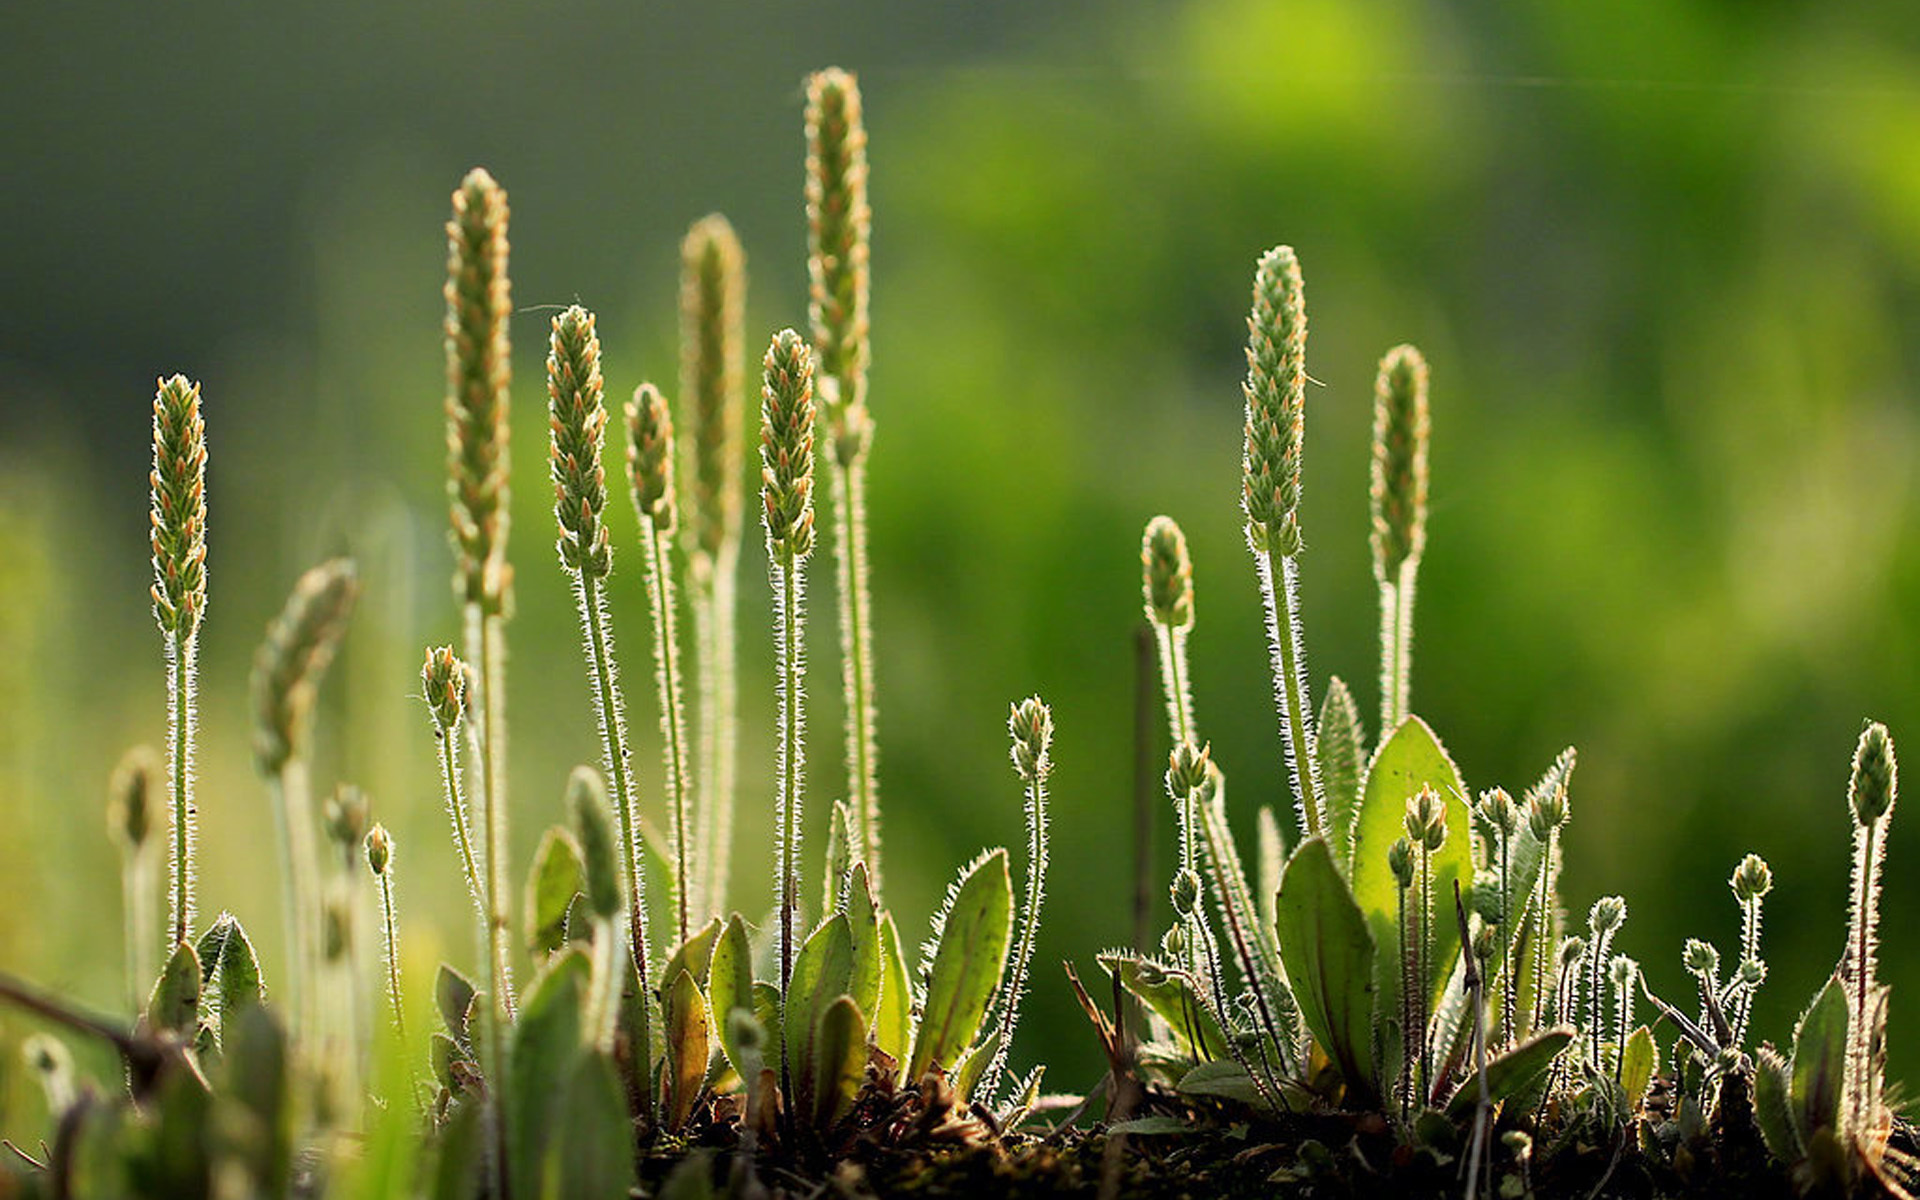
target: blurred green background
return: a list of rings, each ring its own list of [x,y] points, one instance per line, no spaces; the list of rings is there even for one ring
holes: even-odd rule
[[[1678,999],[1682,937],[1735,938],[1727,874],[1748,849],[1774,863],[1759,1032],[1779,1040],[1839,954],[1846,896],[1848,759],[1865,716],[1920,735],[1920,19],[1896,6],[1655,0],[1494,5],[1349,0],[813,6],[328,2],[254,6],[12,5],[0,25],[0,882],[0,965],[103,1008],[123,1004],[117,872],[101,816],[107,773],[125,745],[163,736],[163,668],[146,596],[146,472],[153,377],[179,369],[203,382],[211,445],[211,608],[203,639],[202,906],[238,912],[276,968],[280,939],[271,819],[246,755],[248,656],[296,574],[327,553],[354,552],[368,590],[323,698],[319,779],[360,781],[397,837],[410,988],[425,988],[435,957],[474,958],[416,682],[422,647],[458,637],[443,530],[440,313],[447,195],[467,166],[486,164],[512,193],[519,600],[510,673],[517,856],[554,819],[567,766],[598,756],[568,592],[552,553],[540,373],[548,307],[578,300],[599,311],[611,396],[674,375],[677,238],[703,212],[728,212],[750,254],[750,348],[805,316],[800,78],[832,62],[860,72],[871,127],[875,232],[872,514],[890,900],[914,940],[953,869],[982,844],[1023,840],[1003,729],[1007,701],[1039,691],[1057,719],[1053,876],[1019,1066],[1044,1055],[1062,1091],[1095,1084],[1100,1060],[1056,966],[1130,937],[1131,639],[1139,616],[1138,531],[1161,510],[1183,522],[1196,554],[1195,684],[1200,722],[1232,777],[1240,830],[1285,788],[1258,604],[1236,510],[1244,319],[1254,258],[1279,240],[1299,249],[1312,317],[1303,604],[1315,696],[1340,672],[1373,714],[1376,601],[1366,553],[1367,434],[1374,363],[1393,342],[1415,341],[1433,362],[1433,507],[1412,694],[1475,786],[1526,787],[1566,743],[1579,746],[1567,900],[1623,892],[1633,911],[1619,944]],[[757,548],[744,584],[741,905],[756,913],[769,897],[771,644]],[[1920,1069],[1920,816],[1895,816],[1886,906],[1894,1074]],[[830,571],[814,571],[812,846],[841,781]],[[649,798],[660,776],[631,513],[620,505],[615,613]],[[38,1105],[3,1087],[0,1133],[33,1133]],[[1161,808],[1155,895],[1162,898],[1171,820]]]

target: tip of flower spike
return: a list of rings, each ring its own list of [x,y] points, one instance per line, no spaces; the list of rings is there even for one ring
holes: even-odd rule
[[[1627,904],[1622,896],[1607,896],[1596,900],[1590,909],[1589,918],[1590,929],[1598,936],[1616,928],[1625,920],[1627,913]]]
[[[207,517],[205,478],[207,450],[199,384],[177,374],[157,381],[152,410],[153,455],[150,514],[153,581],[150,589],[156,621],[164,633],[183,641],[192,639],[199,629],[207,603],[205,560]]]
[[[1862,732],[1855,753],[1849,792],[1849,801],[1856,823],[1868,827],[1891,811],[1897,796],[1897,764],[1889,732],[1883,724],[1871,721]]]
[[[365,840],[365,851],[370,871],[376,876],[385,875],[391,862],[394,844],[393,840],[383,825],[377,824],[367,833]]]
[[[1445,802],[1431,786],[1423,786],[1419,792],[1407,801],[1404,825],[1409,839],[1429,852],[1437,851],[1444,845],[1447,834]]]
[[[424,694],[434,722],[443,734],[450,732],[464,716],[467,693],[467,671],[464,664],[453,652],[450,645],[428,649],[422,671]]]
[[[1012,744],[1011,755],[1014,767],[1021,778],[1029,780],[1044,779],[1050,770],[1050,747],[1053,730],[1049,707],[1036,695],[1011,706],[1008,724]]]
[[[625,407],[624,414],[628,438],[627,461],[630,489],[637,514],[661,533],[672,533],[677,522],[673,482],[674,430],[667,401],[658,388],[650,383],[642,383]]]
[[[1184,533],[1172,518],[1162,515],[1151,519],[1145,529],[1142,544],[1143,588],[1147,618],[1169,629],[1188,629],[1194,621],[1194,605],[1191,562]]]
[[[1211,769],[1209,745],[1197,747],[1190,741],[1184,741],[1170,752],[1167,785],[1172,796],[1183,799],[1207,782]]]
[[[140,745],[129,750],[114,770],[109,789],[109,830],[126,851],[137,853],[144,848],[153,830],[156,811],[163,802],[164,767],[157,753],[148,746]]]
[[[771,555],[790,562],[806,557],[813,548],[815,532],[813,498],[815,406],[813,393],[814,361],[806,342],[791,328],[774,335],[763,362],[761,463],[763,518]]]
[[[1747,854],[1728,881],[1737,899],[1744,904],[1760,899],[1770,891],[1772,884],[1770,868],[1766,861],[1757,854]]]
[[[1418,560],[1424,551],[1428,502],[1430,422],[1427,363],[1416,348],[1403,344],[1390,350],[1381,361],[1376,381],[1370,491],[1372,531],[1371,538],[1375,575],[1382,583],[1396,580],[1404,563]]]
[[[1250,542],[1256,550],[1293,558],[1303,547],[1297,511],[1300,498],[1304,408],[1306,319],[1303,286],[1298,262],[1290,246],[1276,246],[1261,257],[1256,270],[1246,352],[1248,372],[1242,388],[1247,409],[1243,457],[1243,503]]]

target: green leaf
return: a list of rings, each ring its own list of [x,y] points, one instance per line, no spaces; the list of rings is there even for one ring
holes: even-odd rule
[[[857,861],[850,870],[846,892],[845,913],[852,945],[852,960],[847,991],[862,1014],[876,1013],[882,986],[882,953],[878,910],[871,890],[867,865]]]
[[[1755,1057],[1754,1116],[1768,1148],[1776,1160],[1788,1165],[1797,1163],[1805,1154],[1793,1114],[1789,1063],[1768,1043],[1760,1047]]]
[[[1178,1118],[1167,1116],[1149,1116],[1120,1122],[1110,1125],[1107,1132],[1111,1135],[1173,1135],[1191,1133],[1195,1127]]]
[[[239,921],[229,913],[223,913],[200,939],[197,952],[201,965],[203,994],[211,988],[210,1005],[209,1019],[218,1018],[222,1046],[240,1012],[261,1002],[264,994],[258,962],[252,945]]]
[[[663,1021],[666,1049],[667,1124],[669,1130],[679,1130],[685,1123],[704,1086],[711,1050],[710,1027],[706,1000],[690,972],[683,968],[670,975],[671,981],[665,992]]]
[[[1227,1060],[1200,1063],[1181,1077],[1176,1086],[1182,1094],[1216,1097],[1231,1100],[1263,1110],[1267,1103],[1249,1074],[1238,1062]]]
[[[513,1027],[508,1076],[510,1084],[505,1100],[507,1111],[507,1144],[513,1195],[538,1195],[544,1155],[558,1117],[553,1100],[570,1078],[583,1049],[583,1002],[590,986],[591,966],[587,955],[575,948],[554,955],[530,985]]]
[[[917,1030],[907,1080],[917,1080],[935,1063],[948,1070],[975,1035],[1004,972],[1011,933],[1012,891],[1006,850],[989,852],[970,866],[952,891],[939,928],[920,1025]]]
[[[287,1038],[274,1015],[263,1006],[253,1002],[222,1011],[225,1085],[218,1099],[225,1111],[220,1126],[228,1131],[229,1150],[246,1166],[253,1185],[252,1195],[284,1197],[292,1172],[292,1119],[288,1096]]]
[[[660,979],[671,982],[682,969],[692,975],[696,983],[708,977],[713,953],[722,928],[721,920],[716,916],[709,924],[690,936],[669,958]]]
[[[1810,1144],[1815,1133],[1822,1129],[1839,1129],[1848,1025],[1848,1007],[1844,987],[1838,974],[1831,976],[1801,1019],[1795,1034],[1791,1071],[1792,1109],[1803,1144]]]
[[[1486,1076],[1489,1101],[1497,1106],[1522,1093],[1543,1074],[1575,1038],[1575,1030],[1570,1026],[1557,1026],[1534,1034],[1488,1060]],[[1456,1121],[1463,1121],[1472,1114],[1478,1100],[1480,1086],[1470,1075],[1454,1095],[1448,1107],[1448,1115]]]
[[[1620,1068],[1621,1085],[1627,1102],[1633,1111],[1637,1111],[1641,1105],[1658,1065],[1658,1051],[1649,1027],[1641,1025],[1629,1036],[1622,1053]]]
[[[965,1052],[955,1070],[952,1084],[955,1094],[964,1100],[970,1100],[983,1072],[999,1048],[1002,1038],[1002,1030],[996,1029],[988,1037]]]
[[[1109,951],[1097,956],[1098,963],[1111,975],[1118,975],[1123,987],[1168,1024],[1179,1047],[1195,1059],[1232,1062],[1231,1052],[1216,1015],[1201,998],[1187,973],[1130,951]]]
[[[873,1031],[877,1048],[897,1063],[905,1064],[913,1034],[913,1002],[912,985],[899,934],[891,913],[881,913],[879,923],[880,985]]]
[[[763,1032],[763,1058],[768,1050],[779,1045],[782,1032],[782,1026],[779,991],[773,983],[756,981],[752,986],[753,1015]]]
[[[833,804],[822,881],[821,914],[828,914],[838,911],[841,906],[842,890],[847,881],[852,866],[851,851],[853,840],[851,829],[852,811],[845,801],[835,800]]]
[[[538,846],[526,884],[524,908],[529,951],[536,963],[565,944],[567,911],[575,896],[583,891],[585,882],[579,847],[572,834],[556,825],[546,830]]]
[[[485,1136],[483,1106],[478,1104],[462,1104],[454,1107],[436,1139],[438,1152],[434,1164],[431,1200],[479,1200],[482,1180],[486,1173],[484,1162]]]
[[[733,1036],[728,1017],[735,1008],[753,1012],[752,952],[742,919],[737,914],[732,916],[716,941],[712,952],[708,980],[708,995],[719,1041],[727,1060],[744,1083],[752,1070],[742,1049]]]
[[[1423,787],[1432,786],[1444,804],[1447,834],[1443,847],[1432,855],[1433,924],[1428,976],[1428,1010],[1439,1000],[1459,952],[1459,932],[1452,916],[1453,883],[1470,890],[1473,880],[1470,820],[1465,799],[1469,794],[1456,767],[1429,727],[1418,716],[1410,716],[1380,747],[1368,769],[1355,839],[1351,877],[1353,897],[1366,917],[1375,945],[1375,980],[1379,1010],[1386,1015],[1400,1012],[1401,979],[1397,906],[1398,888],[1387,862],[1387,848],[1403,834],[1407,801]],[[1418,899],[1410,892],[1410,911]]]
[[[1344,681],[1335,675],[1329,682],[1316,726],[1315,754],[1327,806],[1330,845],[1334,850],[1337,863],[1350,878],[1354,837],[1361,805],[1362,768],[1366,761],[1364,735],[1358,710]]]
[[[622,1197],[628,1195],[634,1183],[635,1150],[625,1094],[609,1057],[590,1052],[579,1059],[567,1080],[558,1105],[561,1116],[548,1147],[541,1195],[548,1200],[571,1200],[576,1197]]]
[[[1367,918],[1362,914],[1324,839],[1314,838],[1303,844],[1287,864],[1277,903],[1279,940],[1283,962],[1295,990],[1295,999],[1308,1027],[1337,1066],[1347,1084],[1351,1104],[1363,1103],[1377,1092],[1372,1046],[1374,1005],[1374,943]]]
[[[198,956],[190,943],[182,942],[176,945],[152,991],[147,1012],[149,1024],[152,1030],[188,1034],[196,1029],[202,981],[202,971]]]
[[[472,983],[461,973],[443,962],[436,977],[435,994],[436,1005],[447,1031],[456,1042],[470,1047],[469,1024],[476,992]]]
[[[804,1109],[806,1097],[812,1094],[807,1085],[816,1075],[814,1037],[826,1012],[836,999],[847,994],[851,976],[853,948],[847,920],[843,913],[834,915],[814,930],[795,957],[787,995],[786,1009],[789,1063]]]
[[[812,1113],[816,1130],[825,1130],[851,1109],[865,1076],[867,1057],[866,1021],[851,998],[843,995],[834,1000],[823,1013],[813,1037],[815,1071],[812,1080]]]

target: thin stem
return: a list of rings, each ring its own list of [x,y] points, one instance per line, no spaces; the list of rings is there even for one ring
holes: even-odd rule
[[[1193,708],[1186,680],[1185,630],[1173,628],[1154,622],[1152,626],[1158,649],[1170,731],[1176,746],[1195,741]]]
[[[1012,959],[1012,968],[1001,994],[1004,998],[999,1027],[999,1044],[976,1089],[977,1097],[990,1100],[997,1089],[1010,1053],[1038,930],[1048,859],[1048,820],[1045,778],[1036,777],[1028,780],[1026,793],[1029,857],[1019,941]]]
[[[195,811],[193,799],[193,753],[197,720],[197,637],[191,635],[184,640],[172,632],[164,638],[169,696],[170,788],[172,827],[170,940],[167,950],[191,937],[194,901],[192,883],[193,853],[195,841]]]
[[[1500,969],[1497,981],[1501,992],[1501,1037],[1503,1045],[1512,1045],[1515,1034],[1515,998],[1513,994],[1512,949],[1512,934],[1515,923],[1511,895],[1511,868],[1512,834],[1504,827],[1500,830],[1501,858],[1499,879],[1501,916],[1498,932],[1500,959]]]
[[[834,528],[836,584],[846,716],[846,753],[848,798],[855,817],[854,859],[866,861],[876,897],[882,893],[882,884],[873,689],[869,574],[864,490],[864,448],[843,463],[838,452],[827,455]]]
[[[1407,921],[1407,889],[1396,886],[1396,921],[1401,969],[1401,990],[1402,1060],[1400,1068],[1399,1088],[1402,1122],[1410,1119],[1413,1094],[1413,1065],[1417,1053],[1413,1004],[1415,965]]]
[[[131,1011],[140,1013],[147,998],[146,991],[157,976],[151,932],[155,920],[153,862],[149,846],[130,850],[123,865],[123,906],[127,963],[126,967]]]
[[[1424,1106],[1430,1093],[1430,1068],[1427,1052],[1427,1036],[1430,964],[1432,949],[1431,909],[1432,904],[1431,852],[1423,845],[1418,850],[1420,882],[1420,926],[1414,985],[1414,1043],[1418,1051],[1419,1102]]]
[[[319,923],[325,918],[319,883],[308,772],[305,760],[296,756],[289,759],[268,781],[271,802],[280,828],[284,860],[284,904],[293,968],[289,973],[295,1041],[316,1035]]]
[[[1307,837],[1320,836],[1325,826],[1324,806],[1313,743],[1297,595],[1297,567],[1295,557],[1282,557],[1279,588],[1274,577],[1274,556],[1271,549],[1260,548],[1255,557],[1265,613],[1288,770],[1302,828]],[[1284,611],[1285,629],[1280,620]]]
[[[776,558],[771,566],[776,600],[775,622],[779,678],[778,709],[779,764],[776,833],[779,849],[779,889],[780,1049],[782,1092],[789,1097],[793,1096],[787,1024],[788,993],[794,956],[794,924],[799,884],[797,865],[800,850],[804,770],[803,657],[803,560],[790,555]]]
[[[690,933],[690,898],[694,883],[690,871],[690,794],[692,789],[688,769],[676,615],[670,558],[671,540],[652,520],[643,521],[644,532],[645,572],[652,615],[656,683],[663,735],[667,793],[671,817],[671,839],[676,873],[674,893],[678,932],[676,945],[685,943]]]
[[[729,540],[714,557],[696,550],[689,567],[688,601],[696,655],[696,760],[698,764],[694,794],[697,805],[694,864],[698,869],[703,911],[719,914],[727,910],[734,776],[735,714],[738,687],[734,674],[736,630],[734,597],[738,555],[737,542]]]
[[[387,970],[388,993],[396,1031],[404,1042],[406,1031],[402,1003],[396,914],[393,893],[392,869],[390,865],[379,877],[384,929],[384,941]]]
[[[475,665],[481,693],[479,711],[481,786],[484,809],[484,850],[489,952],[489,988],[499,1022],[511,1022],[514,1014],[508,884],[509,858],[506,801],[504,662],[504,619],[476,603],[467,605],[467,639],[470,656]],[[495,1062],[505,1062],[498,1043],[501,1031],[495,1029]]]
[[[1856,824],[1853,902],[1848,997],[1853,1010],[1850,1014],[1845,1089],[1849,1130],[1863,1130],[1874,1115],[1870,1084],[1875,1067],[1871,1060],[1871,1021],[1877,912],[1878,872],[1884,824],[1878,817],[1866,827]]]
[[[1538,872],[1532,915],[1536,927],[1530,950],[1533,984],[1533,1008],[1530,1031],[1537,1031],[1545,1024],[1547,1015],[1547,986],[1548,964],[1555,952],[1550,907],[1552,900],[1551,868],[1556,830],[1549,829]]]
[[[473,851],[467,807],[460,781],[457,740],[461,732],[457,728],[441,731],[438,739],[445,801],[472,901],[480,922],[479,929],[482,954],[487,953],[486,906],[484,889]]]

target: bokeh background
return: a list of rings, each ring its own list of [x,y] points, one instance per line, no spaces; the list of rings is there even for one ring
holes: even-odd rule
[[[1374,364],[1390,344],[1415,341],[1433,361],[1433,507],[1412,694],[1475,786],[1526,787],[1567,743],[1580,747],[1566,893],[1576,909],[1611,891],[1632,903],[1621,944],[1676,998],[1682,937],[1735,938],[1727,874],[1748,849],[1774,864],[1759,1033],[1779,1040],[1839,954],[1846,896],[1848,759],[1864,717],[1920,736],[1920,22],[1896,5],[1625,0],[1605,6],[1314,0],[1107,4],[536,5],[332,1],[255,6],[11,5],[0,24],[0,795],[0,965],[104,1009],[124,1005],[117,871],[101,815],[109,768],[126,745],[163,736],[163,667],[146,597],[148,424],[154,376],[181,370],[203,382],[211,445],[211,608],[203,640],[202,905],[238,912],[276,970],[281,945],[271,819],[246,753],[247,660],[297,572],[329,553],[355,553],[368,590],[323,698],[319,779],[359,781],[397,837],[410,988],[426,988],[435,958],[474,959],[416,681],[422,647],[457,638],[443,525],[440,313],[447,194],[468,166],[488,165],[513,199],[518,598],[510,678],[517,857],[555,817],[567,766],[597,756],[569,595],[552,553],[540,372],[549,307],[579,300],[600,312],[611,396],[674,375],[677,239],[701,213],[728,212],[751,259],[750,346],[804,317],[801,77],[832,62],[860,72],[871,126],[875,231],[872,515],[890,901],[914,940],[954,868],[983,843],[1021,844],[1019,795],[1004,752],[1007,701],[1038,691],[1055,709],[1053,876],[1019,1065],[1045,1055],[1058,1090],[1091,1087],[1101,1064],[1056,965],[1130,938],[1131,640],[1139,618],[1138,531],[1158,511],[1183,522],[1196,554],[1195,684],[1201,724],[1233,778],[1239,828],[1285,788],[1255,587],[1236,512],[1244,312],[1257,253],[1289,241],[1305,263],[1311,326],[1303,605],[1315,695],[1337,671],[1374,713],[1376,597],[1366,554],[1367,429]],[[760,557],[743,564],[744,834],[734,872],[749,913],[769,897],[771,648]],[[1895,814],[1886,902],[1894,1074],[1920,1070],[1920,816]],[[631,514],[621,505],[615,615],[649,802],[660,780]],[[830,572],[815,570],[811,814],[842,789]],[[9,1085],[0,1133],[33,1134],[38,1104]],[[1170,814],[1158,808],[1156,898],[1169,860]],[[0,1012],[0,1043],[27,1026]]]

